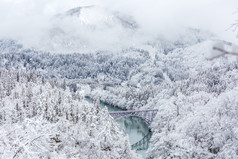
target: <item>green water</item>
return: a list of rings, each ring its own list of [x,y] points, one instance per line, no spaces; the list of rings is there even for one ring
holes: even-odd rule
[[[144,136],[148,134],[149,130],[149,128],[147,124],[141,119],[140,118],[131,116],[132,117],[125,117],[115,121],[120,125],[120,128],[127,134],[128,134],[131,145],[141,140]],[[100,104],[101,108],[107,107],[107,108],[109,112],[114,111],[123,111],[122,109],[106,104],[102,102]],[[146,156],[146,150],[141,150],[139,151],[136,152],[140,154],[143,156],[144,159]],[[86,99],[90,102],[92,102],[92,100],[90,99]]]

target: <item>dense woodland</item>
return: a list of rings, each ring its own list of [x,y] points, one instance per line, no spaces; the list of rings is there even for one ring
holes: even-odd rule
[[[130,150],[130,145],[128,139],[123,132],[119,130],[118,126],[109,115],[107,109],[99,109],[99,103],[96,101],[94,105],[84,101],[82,96],[78,91],[72,92],[63,83],[59,83],[56,79],[50,79],[48,80],[43,77],[38,76],[32,71],[28,72],[21,70],[11,71],[0,69],[0,106],[1,110],[0,115],[0,158],[49,158],[86,158],[90,159],[95,158],[140,158],[136,153]]]
[[[152,126],[154,134],[151,140],[152,144],[148,152],[154,157],[161,156],[168,158],[237,158],[237,115],[237,91],[238,85],[237,81],[238,75],[238,69],[237,60],[227,65],[211,68],[207,71],[201,72],[197,75],[181,81],[171,82],[164,82],[159,85],[151,85],[138,88],[117,87],[115,88],[111,87],[103,91],[95,90],[90,94],[96,98],[101,97],[102,100],[116,106],[122,107],[126,109],[147,109],[156,108],[159,110],[156,118]]]
[[[238,158],[238,97],[238,57],[225,55],[210,61],[208,57],[211,52],[211,41],[219,41],[223,49],[230,51],[236,47],[231,43],[220,40],[211,32],[198,29],[183,27],[180,32],[173,35],[163,33],[150,35],[145,35],[136,20],[119,12],[112,12],[96,6],[75,7],[65,12],[52,16],[48,25],[41,36],[32,36],[39,38],[35,47],[25,46],[21,40],[14,40],[0,37],[0,158],[41,159],[69,158],[92,159],[131,159],[142,158],[131,147],[127,135],[122,131],[109,114],[107,109],[99,109],[100,101],[124,109],[131,110],[158,109],[158,113],[150,127],[153,133],[147,153],[148,157],[154,159],[229,159]],[[95,100],[93,104],[86,101],[85,96],[89,97]]]
[[[237,119],[237,87],[238,71],[237,58],[224,56],[214,61],[208,61],[203,58],[208,52],[206,41],[174,49],[169,52],[157,52],[153,58],[149,55],[150,49],[132,49],[124,50],[117,55],[112,53],[100,52],[89,54],[53,54],[31,49],[27,50],[13,41],[9,40],[1,40],[0,67],[5,68],[1,72],[0,96],[1,100],[1,112],[0,117],[2,130],[1,135],[3,140],[1,141],[2,157],[29,158],[36,155],[40,158],[45,157],[68,156],[64,158],[75,158],[79,157],[88,158],[118,158],[133,158],[138,157],[130,148],[128,140],[111,119],[106,110],[98,110],[97,105],[90,105],[84,99],[83,95],[79,93],[85,85],[91,89],[86,91],[86,95],[112,105],[127,109],[148,109],[155,108],[159,110],[157,115],[151,126],[153,133],[151,144],[147,154],[153,158],[237,158]],[[83,153],[89,148],[91,156]],[[16,136],[15,131],[20,132],[21,136]],[[137,57],[128,56],[133,52]],[[34,137],[24,134],[35,134]],[[9,137],[9,132],[14,133]],[[198,57],[193,60],[193,56]]]
[[[193,50],[183,50],[187,47],[197,43],[203,41],[211,35],[203,35],[206,33],[196,30],[189,30],[189,36],[184,39],[186,37],[181,37],[180,41],[167,41],[163,39],[159,39],[147,44],[148,45],[132,48],[124,49],[119,52],[99,51],[85,54],[81,53],[67,54],[53,54],[48,52],[35,50],[36,49],[26,49],[21,45],[12,40],[0,40],[0,67],[8,69],[15,69],[36,70],[38,74],[48,78],[64,78],[74,80],[80,80],[80,82],[98,84],[107,86],[120,84],[124,82],[129,86],[137,87],[138,84],[144,85],[151,84],[158,84],[167,77],[172,81],[174,81],[188,78],[189,74],[189,67],[185,64],[181,66],[181,61],[186,60],[186,55],[188,52]],[[150,52],[154,52],[154,55],[150,55]],[[185,56],[180,55],[184,52],[185,52]],[[188,59],[192,55],[187,55]]]

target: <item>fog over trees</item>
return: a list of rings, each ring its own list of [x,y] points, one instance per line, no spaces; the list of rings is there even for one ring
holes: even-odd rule
[[[132,0],[128,1],[112,2],[107,0],[82,2],[81,0],[64,2],[59,2],[55,0],[38,2],[34,0],[11,1],[0,1],[0,17],[2,21],[0,25],[0,158],[44,158],[117,159],[130,159],[143,158],[136,151],[131,149],[129,138],[110,115],[107,108],[100,108],[100,101],[112,106],[127,110],[136,110],[157,109],[158,113],[149,127],[152,133],[149,146],[146,154],[147,158],[160,159],[180,158],[185,159],[196,158],[213,159],[238,158],[238,120],[237,116],[238,104],[238,51],[236,34],[227,28],[235,22],[233,13],[238,5],[238,1],[230,0],[226,2],[211,0],[204,2],[183,0],[179,2],[150,0],[146,2]],[[88,102],[88,98],[92,99],[93,103]]]

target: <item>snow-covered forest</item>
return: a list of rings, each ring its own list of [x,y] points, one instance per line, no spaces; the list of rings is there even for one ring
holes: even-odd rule
[[[0,143],[0,158],[74,158],[139,158],[137,154],[130,150],[130,145],[127,138],[123,132],[119,131],[118,126],[111,118],[108,113],[107,109],[100,110],[97,102],[93,105],[82,100],[83,96],[78,92],[70,92],[69,88],[60,83],[55,79],[47,80],[43,77],[39,77],[33,72],[26,73],[25,71],[9,71],[0,69],[0,95],[1,103],[0,124],[1,128]]]
[[[30,159],[35,158],[66,159],[70,158],[89,159],[132,159],[143,158],[137,151],[132,149],[129,137],[109,113],[107,108],[100,108],[100,101],[106,104],[121,110],[146,110],[157,109],[158,111],[151,125],[148,125],[152,135],[146,154],[146,158],[155,159],[191,159],[238,159],[238,55],[236,20],[225,16],[233,13],[233,7],[238,5],[235,0],[217,3],[213,0],[205,2],[197,2],[193,4],[187,0],[182,0],[181,3],[150,0],[146,2],[131,0],[127,2],[112,2],[105,0],[84,2],[80,0],[70,0],[66,3],[55,0],[48,1],[44,0],[40,3],[35,0],[24,0],[17,2],[0,1],[0,17],[3,21],[0,25],[0,158]],[[225,52],[213,50],[214,45]],[[210,18],[220,16],[219,20]],[[233,55],[224,55],[231,51]],[[94,103],[88,102],[89,97]],[[213,3],[213,8],[209,7]]]

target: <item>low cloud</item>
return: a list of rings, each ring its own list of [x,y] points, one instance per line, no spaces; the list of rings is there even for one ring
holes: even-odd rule
[[[182,0],[178,1],[172,0],[122,0],[118,1],[106,0],[95,1],[71,0],[43,0],[39,1],[35,0],[0,0],[0,16],[1,20],[0,27],[0,38],[8,38],[17,40],[28,47],[34,47],[57,52],[78,52],[92,49],[103,50],[118,49],[122,47],[126,47],[140,43],[152,37],[155,37],[160,35],[169,39],[174,39],[182,32],[185,27],[190,27],[214,32],[219,37],[225,40],[236,42],[235,33],[228,29],[232,23],[234,23],[238,14],[234,14],[238,7],[238,0],[208,0],[204,1],[198,0]],[[97,6],[92,9],[88,8],[83,10],[79,16],[67,17],[61,17],[58,15],[63,15],[70,9],[79,7],[80,6]],[[119,20],[124,17],[129,22],[136,22],[136,29],[123,26],[127,23]]]

